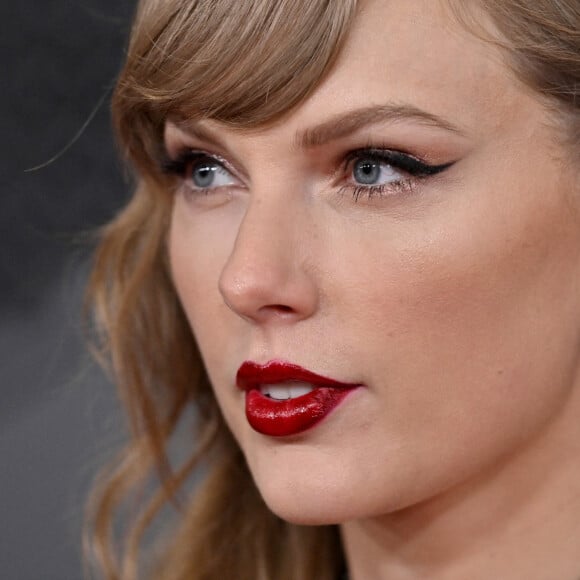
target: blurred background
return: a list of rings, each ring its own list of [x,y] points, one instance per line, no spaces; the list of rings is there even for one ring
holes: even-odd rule
[[[0,132],[0,235],[0,579],[5,580],[76,580],[82,578],[80,533],[84,498],[97,469],[118,449],[124,433],[113,388],[88,356],[81,321],[82,298],[91,250],[91,233],[114,215],[127,199],[130,188],[117,161],[109,123],[110,90],[122,61],[135,0],[44,0],[40,2],[5,2],[0,3],[2,76]]]

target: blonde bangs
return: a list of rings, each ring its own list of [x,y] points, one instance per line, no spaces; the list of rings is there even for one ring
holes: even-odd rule
[[[234,4],[231,0],[145,2],[137,16],[127,62],[119,80],[113,103],[114,120],[122,144],[140,171],[147,171],[147,159],[155,154],[155,141],[159,141],[163,123],[170,113],[189,118],[210,118],[233,127],[246,128],[265,125],[278,119],[305,99],[327,74],[339,53],[355,13],[357,1],[303,0],[284,1],[246,0]]]

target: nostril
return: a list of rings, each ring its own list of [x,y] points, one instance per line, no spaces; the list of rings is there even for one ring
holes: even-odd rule
[[[262,310],[269,310],[270,312],[274,312],[280,314],[287,314],[292,313],[295,311],[291,306],[280,304],[274,304],[263,307]]]
[[[277,320],[275,319],[286,320],[292,318],[296,313],[297,310],[288,305],[282,304],[268,304],[263,306],[256,312],[255,319],[263,322],[267,320]]]

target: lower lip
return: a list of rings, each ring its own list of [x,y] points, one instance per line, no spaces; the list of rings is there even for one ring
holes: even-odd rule
[[[295,435],[307,430],[326,418],[356,387],[352,388],[318,387],[309,393],[292,399],[276,400],[265,396],[257,389],[252,389],[246,393],[246,417],[252,428],[261,434],[279,437]]]

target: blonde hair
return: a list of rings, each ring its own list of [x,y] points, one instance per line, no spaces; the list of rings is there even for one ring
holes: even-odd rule
[[[214,119],[233,127],[258,127],[278,120],[307,98],[333,66],[357,10],[357,0],[325,0],[141,0],[136,14],[126,61],[113,98],[113,119],[123,154],[135,168],[138,179],[135,195],[119,216],[102,231],[88,293],[101,354],[110,361],[129,420],[131,438],[127,447],[101,476],[88,507],[85,540],[87,560],[95,561],[107,580],[131,580],[144,577],[138,568],[139,550],[145,533],[165,504],[173,503],[179,511],[180,524],[161,549],[150,576],[158,580],[203,580],[227,578],[254,580],[336,580],[344,565],[336,526],[302,527],[283,522],[268,510],[254,485],[242,455],[222,419],[198,353],[196,343],[173,288],[167,265],[165,242],[171,202],[168,185],[157,164],[167,115]],[[524,0],[480,0],[505,38],[509,61],[517,76],[556,105],[577,144],[580,140],[580,10],[577,0],[539,0],[532,5]],[[173,466],[167,448],[187,408],[196,409],[192,452],[181,465]],[[141,501],[152,471],[158,474],[159,486],[144,505],[138,505],[123,534],[127,540],[119,551],[115,528],[116,515],[130,498]],[[195,501],[178,497],[190,475],[201,470],[205,473],[194,491]]]

